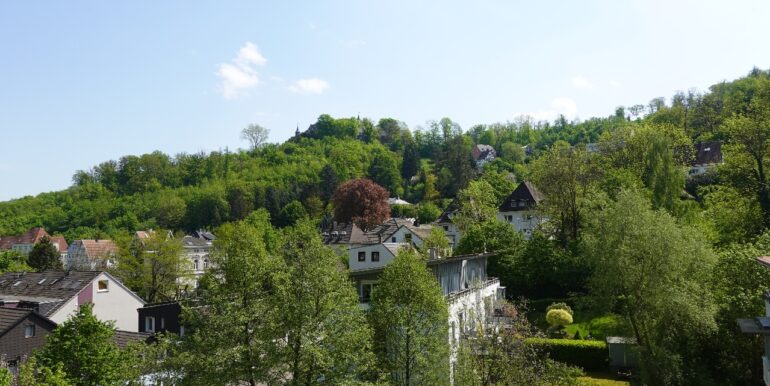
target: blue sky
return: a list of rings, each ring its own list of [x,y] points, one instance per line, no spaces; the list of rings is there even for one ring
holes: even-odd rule
[[[255,121],[271,130],[271,142],[280,142],[292,135],[297,124],[304,129],[324,112],[335,116],[394,117],[414,128],[447,115],[467,129],[474,124],[506,121],[524,113],[547,119],[558,113],[580,118],[610,115],[616,106],[644,103],[657,96],[670,97],[675,90],[704,89],[717,82],[745,75],[753,66],[770,69],[770,2],[764,1],[655,1],[514,1],[331,1],[237,2],[141,1],[0,2],[0,200],[67,188],[74,172],[120,156],[160,150],[170,154],[245,147],[239,136],[240,129]]]

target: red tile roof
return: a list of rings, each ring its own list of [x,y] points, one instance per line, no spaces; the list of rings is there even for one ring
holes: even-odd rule
[[[21,235],[15,236],[4,236],[0,237],[0,250],[10,250],[15,244],[36,244],[44,237],[49,237],[52,243],[58,245],[60,252],[65,252],[68,247],[66,240],[60,236],[51,237],[43,228],[35,227]]]

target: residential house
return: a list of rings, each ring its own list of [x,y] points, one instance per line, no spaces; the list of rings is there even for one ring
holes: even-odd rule
[[[350,235],[345,234],[346,240],[349,266],[350,270],[366,269],[382,267],[392,261],[400,248],[405,247],[421,247],[424,239],[428,236],[432,227],[428,225],[419,225],[412,219],[396,219],[392,218],[366,232],[353,224],[350,228]],[[337,234],[341,242],[343,235]],[[324,238],[329,237],[324,233]]]
[[[149,333],[170,332],[179,335],[184,335],[184,327],[181,322],[181,305],[176,301],[171,301],[159,303],[148,304],[137,310],[138,314],[138,331],[144,333]]]
[[[500,308],[500,303],[505,297],[505,288],[500,285],[499,279],[487,276],[487,259],[493,254],[477,254],[447,257],[445,258],[437,257],[427,259],[426,264],[439,283],[448,306],[448,340],[454,354],[461,338],[473,332],[476,327],[475,321],[479,320],[486,321],[493,317],[495,310]],[[373,268],[351,269],[349,274],[356,287],[362,307],[368,309],[372,293],[379,281],[379,277],[384,270],[384,265]],[[456,357],[453,353],[449,358],[450,364],[454,363]]]
[[[476,164],[477,168],[482,169],[485,164],[492,161],[496,158],[496,152],[493,146],[482,144],[476,144],[472,149],[472,157]]]
[[[721,142],[717,141],[712,141],[695,144],[695,156],[690,166],[689,172],[689,176],[695,176],[703,174],[715,166],[723,163],[723,158],[721,150]]]
[[[442,229],[446,235],[450,243],[450,247],[455,248],[459,242],[461,237],[461,233],[452,219],[459,208],[459,201],[456,199],[451,202],[434,223],[434,224]]]
[[[38,273],[7,273],[0,275],[0,306],[12,308],[31,309],[57,323],[61,323],[77,311],[79,306],[86,303],[92,303],[95,316],[102,321],[114,321],[117,329],[137,332],[136,317],[136,309],[143,306],[145,302],[110,274],[102,271],[45,271]]]
[[[758,335],[762,337],[764,343],[764,347],[762,359],[763,372],[762,373],[765,386],[770,386],[770,293],[764,293],[765,315],[751,319],[745,318],[737,319],[737,323],[741,331],[746,334],[753,335]],[[770,256],[761,256],[756,259],[758,263],[770,269]]]
[[[181,241],[184,255],[189,264],[194,280],[192,284],[197,286],[197,281],[205,272],[210,267],[211,261],[210,253],[213,246],[213,241],[217,238],[210,232],[200,230],[191,235],[185,235]]]
[[[26,255],[31,252],[35,244],[39,243],[44,237],[48,237],[59,253],[63,261],[65,257],[68,249],[68,245],[65,239],[60,236],[50,236],[43,228],[35,227],[21,235],[13,236],[4,236],[0,237],[0,251],[5,250],[12,250]]]
[[[119,249],[116,243],[111,240],[92,240],[84,239],[82,240],[76,240],[69,246],[64,264],[65,269],[70,270],[93,270],[110,268],[115,264],[114,259],[119,253]]]
[[[37,349],[43,346],[46,338],[56,326],[54,322],[42,315],[31,309],[23,308],[10,308],[0,307],[0,360],[6,362],[11,371],[15,373],[19,364],[24,358],[28,357]]]
[[[525,238],[529,239],[536,228],[548,219],[538,210],[538,205],[543,201],[544,196],[531,182],[525,181],[518,186],[503,202],[498,209],[497,220],[511,224],[519,232],[523,233]]]

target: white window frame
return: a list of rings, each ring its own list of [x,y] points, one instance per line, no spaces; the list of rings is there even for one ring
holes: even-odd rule
[[[27,338],[31,338],[35,336],[36,330],[35,332],[36,329],[34,324],[29,324],[24,326],[24,337]]]
[[[155,318],[152,316],[146,316],[145,319],[145,332],[155,332]]]
[[[105,279],[103,279],[97,281],[97,292],[109,292],[109,280]],[[102,288],[102,284],[104,283],[104,288]]]

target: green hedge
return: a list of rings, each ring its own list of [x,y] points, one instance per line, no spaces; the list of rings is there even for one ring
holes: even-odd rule
[[[599,371],[606,370],[608,366],[608,351],[606,343],[601,341],[585,340],[531,338],[530,338],[525,342],[534,346],[548,353],[551,359],[564,363],[580,367],[585,371]]]

